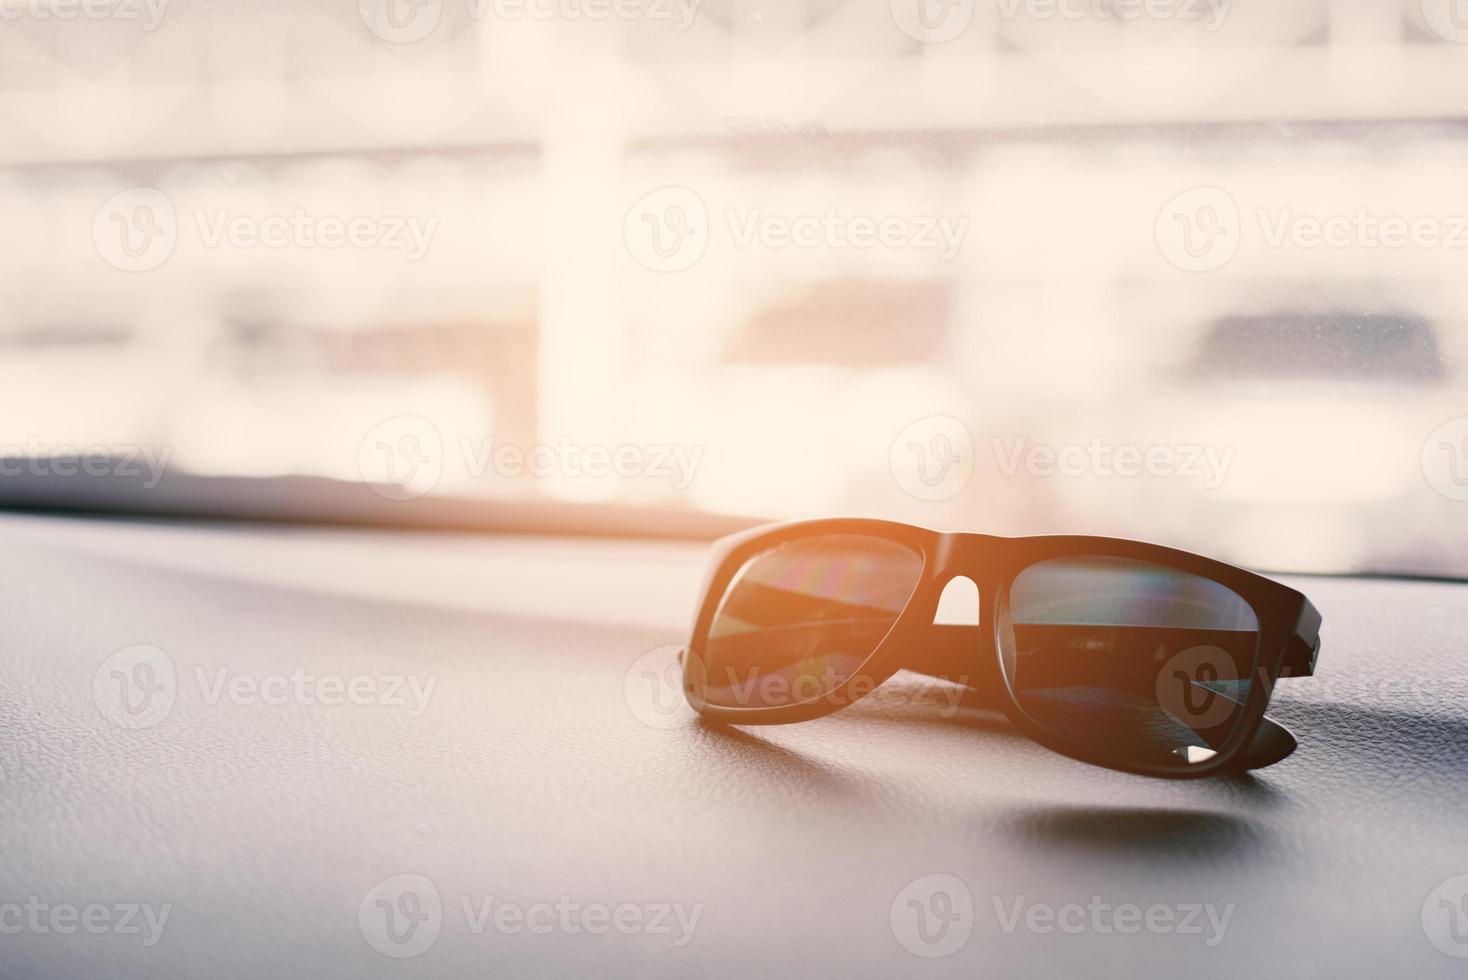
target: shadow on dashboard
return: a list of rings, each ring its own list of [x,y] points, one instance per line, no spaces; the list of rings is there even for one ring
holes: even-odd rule
[[[1107,807],[1074,805],[1027,808],[1000,822],[1002,828],[1014,843],[1049,853],[1072,853],[1106,861],[1133,860],[1157,864],[1194,864],[1201,860],[1226,857],[1233,861],[1252,852],[1262,854],[1268,847],[1269,837],[1255,820],[1235,814],[1208,810],[1141,807]]]
[[[764,778],[774,781],[796,781],[825,797],[851,803],[876,800],[881,789],[870,780],[860,778],[846,771],[800,752],[782,747],[764,738],[741,729],[699,718],[688,729],[703,747],[735,764],[750,768]]]
[[[1028,805],[1015,809],[1003,808],[1002,801],[994,800],[1001,808],[997,814],[987,807],[973,815],[994,828],[1010,849],[1032,852],[1038,860],[1069,856],[1111,865],[1121,862],[1186,867],[1224,858],[1234,861],[1265,857],[1271,840],[1264,825],[1248,816],[1208,807],[1120,807],[1076,804]],[[700,719],[689,728],[704,745],[737,766],[746,767],[771,786],[792,782],[843,807],[859,809],[875,806],[887,811],[898,791],[880,777],[847,769],[779,745],[757,734]],[[1191,784],[1191,795],[1215,799],[1221,789],[1234,806],[1257,799],[1272,804],[1275,791],[1247,775]],[[1058,758],[1059,765],[1081,765]]]

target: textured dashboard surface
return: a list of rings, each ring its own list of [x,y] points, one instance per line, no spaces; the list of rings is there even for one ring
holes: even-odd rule
[[[1468,587],[1444,583],[1297,579],[1326,617],[1319,675],[1282,684],[1271,712],[1302,739],[1295,756],[1253,777],[1176,784],[1111,773],[1056,756],[1015,734],[1003,720],[954,703],[949,690],[908,675],[840,715],[788,728],[722,730],[699,723],[662,683],[671,645],[682,641],[701,567],[700,547],[369,531],[197,526],[13,516],[0,518],[5,605],[0,633],[0,977],[678,977],[787,975],[898,976],[1462,976],[1467,947],[1468,799]]]

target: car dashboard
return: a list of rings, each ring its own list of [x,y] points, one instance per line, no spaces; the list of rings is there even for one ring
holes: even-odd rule
[[[8,612],[0,624],[0,900],[43,926],[0,934],[0,974],[9,977],[461,976],[744,977],[752,975],[935,976],[1460,976],[1468,944],[1458,919],[1465,890],[1468,727],[1462,637],[1468,634],[1468,585],[1352,577],[1285,580],[1312,595],[1326,622],[1316,676],[1281,682],[1269,714],[1299,736],[1299,751],[1281,764],[1248,776],[1173,782],[1114,773],[1049,753],[955,691],[906,673],[845,712],[801,725],[738,729],[702,723],[665,683],[696,600],[704,549],[696,543],[11,515],[0,518]],[[167,704],[109,700],[113,677],[145,676]],[[89,935],[87,906],[114,926]],[[50,915],[57,905],[80,909],[80,922]],[[134,906],[133,930],[122,929],[120,906]],[[414,937],[391,927],[398,911]]]

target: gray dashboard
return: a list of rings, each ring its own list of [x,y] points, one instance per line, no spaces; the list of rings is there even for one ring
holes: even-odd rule
[[[581,977],[1462,976],[1468,940],[1468,585],[1364,579],[1292,579],[1325,614],[1318,676],[1282,683],[1270,714],[1301,738],[1294,757],[1254,776],[1177,784],[1108,772],[1052,754],[913,674],[841,714],[799,726],[736,730],[704,725],[667,694],[667,657],[683,636],[698,583],[702,548],[675,544],[7,516],[0,518],[5,604],[0,640],[0,977]]]

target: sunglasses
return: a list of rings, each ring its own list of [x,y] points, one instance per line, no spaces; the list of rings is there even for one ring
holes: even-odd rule
[[[1298,744],[1290,731],[1264,717],[1275,680],[1313,675],[1322,617],[1302,594],[1270,579],[1206,557],[1143,542],[1088,536],[1000,537],[980,534],[946,533],[880,520],[834,518],[757,528],[716,541],[683,667],[683,688],[691,706],[709,720],[735,724],[778,724],[821,718],[864,697],[902,668],[975,688],[981,704],[1002,711],[1018,729],[1041,744],[1078,760],[1128,772],[1168,778],[1191,778],[1261,768],[1286,758]],[[959,576],[972,580],[981,596],[979,626],[934,623],[946,584]]]

